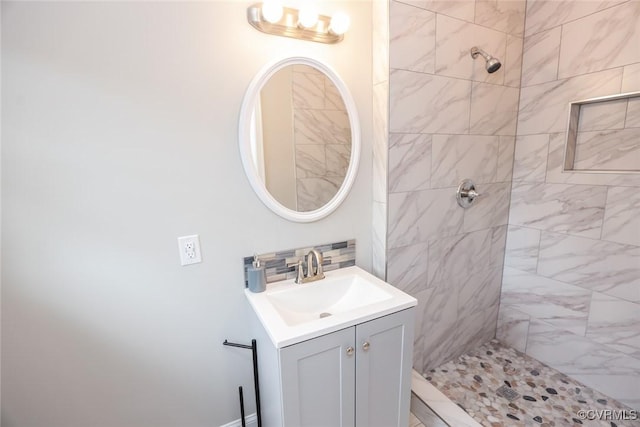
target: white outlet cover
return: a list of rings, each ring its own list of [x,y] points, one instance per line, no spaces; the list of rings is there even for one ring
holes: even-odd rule
[[[199,237],[198,235],[191,235],[189,236],[178,237],[178,244],[180,257],[180,261],[182,266],[198,263],[202,262],[201,255]]]

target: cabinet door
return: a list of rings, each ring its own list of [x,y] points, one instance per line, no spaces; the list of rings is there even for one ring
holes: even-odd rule
[[[406,427],[409,422],[409,416],[414,320],[414,309],[409,309],[367,322],[356,326],[356,384],[356,427]]]
[[[352,327],[281,349],[280,355],[284,422],[285,427],[352,427],[355,423],[354,395],[355,391],[355,351],[348,353],[347,349],[355,347],[355,328]]]

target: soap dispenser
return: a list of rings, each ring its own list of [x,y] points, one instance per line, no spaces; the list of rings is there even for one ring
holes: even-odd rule
[[[254,255],[254,259],[251,266],[247,267],[247,273],[248,287],[251,292],[257,293],[262,292],[266,290],[266,272],[264,267],[261,263],[257,255]]]

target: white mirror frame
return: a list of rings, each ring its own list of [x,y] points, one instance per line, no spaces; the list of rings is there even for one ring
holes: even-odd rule
[[[262,202],[276,214],[286,219],[297,222],[311,222],[319,220],[327,216],[337,209],[347,196],[352,186],[356,176],[359,162],[361,146],[360,124],[355,103],[347,87],[334,70],[324,63],[309,57],[288,57],[268,64],[259,71],[251,82],[246,92],[241,106],[238,131],[240,152],[243,166],[250,184]],[[253,161],[251,146],[251,118],[255,108],[255,104],[265,83],[277,72],[288,65],[307,65],[322,71],[331,80],[338,90],[343,100],[348,113],[351,130],[351,155],[346,175],[341,186],[332,199],[319,209],[306,212],[300,212],[287,208],[279,202],[270,194],[260,176]]]

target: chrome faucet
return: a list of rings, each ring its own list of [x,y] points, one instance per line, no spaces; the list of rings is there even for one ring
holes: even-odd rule
[[[295,281],[296,284],[307,283],[323,279],[325,276],[322,267],[323,258],[320,252],[314,249],[307,254],[306,267],[306,274],[304,274],[304,264],[302,259],[298,261],[297,270],[297,275]],[[316,266],[314,270],[313,262],[315,258]]]

